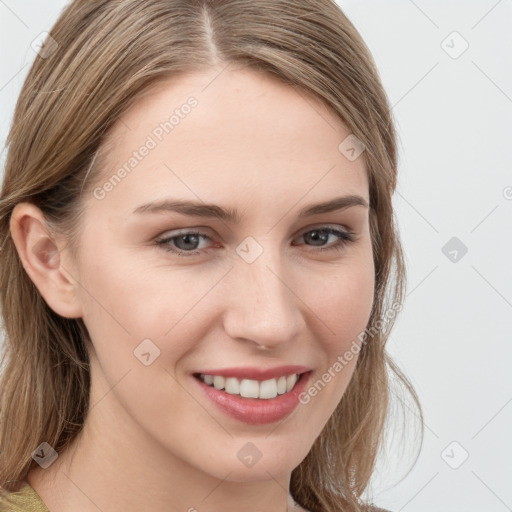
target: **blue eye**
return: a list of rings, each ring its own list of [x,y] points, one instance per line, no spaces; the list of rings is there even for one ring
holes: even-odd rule
[[[190,230],[176,235],[155,240],[155,243],[166,251],[173,253],[181,257],[186,257],[201,254],[197,249],[197,245],[200,244],[200,239],[205,239],[210,240],[210,237],[204,233]],[[304,233],[300,238],[306,237],[313,242],[326,242],[331,235],[337,237],[337,242],[326,247],[319,247],[313,252],[341,250],[349,243],[354,241],[354,233],[340,230],[328,227],[322,227],[310,230]],[[181,246],[176,248],[176,245]]]

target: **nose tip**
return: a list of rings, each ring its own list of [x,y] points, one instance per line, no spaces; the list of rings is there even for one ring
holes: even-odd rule
[[[231,274],[229,285],[229,300],[225,304],[224,329],[232,339],[242,339],[251,340],[261,352],[267,352],[278,347],[289,343],[296,339],[304,325],[304,320],[300,306],[301,302],[278,274],[282,273],[273,270],[260,260]]]

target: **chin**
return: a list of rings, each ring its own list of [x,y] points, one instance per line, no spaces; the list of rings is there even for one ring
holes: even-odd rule
[[[254,438],[254,441],[243,442],[240,448],[235,449],[234,457],[223,458],[222,471],[219,471],[219,466],[215,466],[215,473],[220,473],[219,478],[235,482],[248,482],[267,481],[284,476],[288,477],[307,455],[307,449],[303,453],[298,450],[295,442],[292,447],[283,442],[279,443],[275,440]],[[220,456],[217,461],[221,460]],[[280,456],[279,452],[283,452]]]

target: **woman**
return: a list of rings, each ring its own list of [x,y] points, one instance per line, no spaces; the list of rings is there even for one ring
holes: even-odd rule
[[[0,214],[2,236],[1,295],[5,332],[0,404],[0,476],[4,505],[14,510],[89,511],[132,511],[303,510],[318,512],[380,510],[363,499],[383,440],[388,409],[388,368],[401,378],[422,411],[413,388],[385,351],[385,344],[404,295],[405,278],[401,248],[394,222],[391,197],[396,185],[397,157],[394,126],[374,62],[362,38],[333,1],[245,0],[81,0],[72,2],[56,22],[21,91],[10,134]]]

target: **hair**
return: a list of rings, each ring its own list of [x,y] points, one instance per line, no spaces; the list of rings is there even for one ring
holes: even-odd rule
[[[414,387],[384,349],[396,316],[386,314],[403,303],[406,284],[404,257],[392,206],[392,196],[397,184],[397,141],[391,110],[372,56],[359,33],[333,0],[108,0],[74,0],[64,10],[49,33],[56,43],[47,43],[33,63],[19,95],[6,145],[8,149],[0,201],[0,301],[4,333],[0,383],[0,493],[14,492],[35,464],[31,454],[44,441],[59,452],[66,449],[83,427],[89,404],[90,373],[87,346],[91,339],[81,318],[63,318],[50,309],[23,267],[10,233],[9,221],[14,207],[21,202],[30,202],[42,210],[51,232],[63,237],[73,255],[79,256],[79,236],[84,194],[90,193],[108,155],[107,135],[120,116],[154,85],[184,72],[203,71],[232,64],[257,70],[320,99],[363,144],[369,184],[370,226],[375,272],[374,302],[369,321],[371,339],[363,341],[352,378],[340,402],[306,457],[291,473],[290,491],[295,501],[312,512],[358,512],[372,509],[360,498],[369,483],[384,441],[391,400],[390,377],[392,372],[414,401],[421,420],[421,444],[423,440],[423,414]]]

